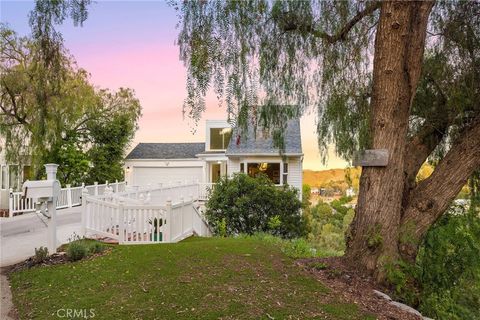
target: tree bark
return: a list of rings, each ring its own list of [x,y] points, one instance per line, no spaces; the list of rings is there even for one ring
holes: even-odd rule
[[[414,262],[417,254],[419,244],[432,224],[443,214],[455,197],[460,191],[474,171],[480,168],[480,116],[478,116],[469,127],[464,130],[462,134],[458,137],[452,147],[444,158],[440,162],[430,177],[420,182],[416,188],[411,192],[408,201],[402,221],[403,233],[400,243],[400,250],[403,258],[410,262]]]
[[[394,261],[399,257],[398,242],[404,184],[404,163],[410,110],[421,71],[428,18],[433,4],[432,2],[382,2],[380,16],[375,42],[375,48],[371,107],[372,149],[387,149],[389,153],[389,161],[387,167],[363,167],[357,209],[347,240],[346,260],[373,273],[381,283],[385,278],[383,264]]]

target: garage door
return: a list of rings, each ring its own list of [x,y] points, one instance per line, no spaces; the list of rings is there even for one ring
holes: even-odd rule
[[[149,184],[168,183],[175,183],[181,181],[186,181],[191,182],[202,181],[203,178],[202,167],[160,167],[162,168],[154,167],[133,167],[133,184],[140,186],[145,186]]]

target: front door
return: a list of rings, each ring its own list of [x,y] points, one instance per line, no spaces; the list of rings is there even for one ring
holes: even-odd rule
[[[213,183],[217,183],[219,180],[221,176],[221,164],[216,163],[212,163],[214,164],[211,164],[211,182]]]

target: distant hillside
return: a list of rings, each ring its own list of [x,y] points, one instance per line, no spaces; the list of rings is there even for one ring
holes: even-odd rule
[[[318,187],[337,186],[343,189],[348,187],[345,178],[346,169],[330,169],[328,170],[319,171],[307,170],[303,170],[303,183],[311,186],[312,187]],[[352,168],[350,171],[350,175],[354,186],[358,185],[358,181],[360,174],[360,169],[356,168]]]

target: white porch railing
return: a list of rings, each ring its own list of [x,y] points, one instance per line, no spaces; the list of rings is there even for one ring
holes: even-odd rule
[[[114,183],[110,183],[101,184],[95,183],[94,185],[74,187],[68,185],[60,190],[59,196],[57,200],[57,209],[68,208],[81,205],[82,204],[81,200],[83,187],[87,189],[90,195],[100,195],[104,194],[106,186],[108,185],[112,188],[114,192],[121,192],[125,191],[126,183],[117,181]],[[10,188],[9,197],[9,217],[13,217],[15,214],[24,213],[35,212],[35,199],[29,198],[23,198],[23,192],[14,192]]]
[[[107,194],[100,196],[89,196],[85,190],[82,214],[82,235],[93,234],[109,237],[117,240],[121,244],[177,242],[194,234],[202,236],[210,236],[211,232],[207,224],[198,210],[197,205],[199,185],[197,183],[178,185],[160,185],[155,188],[133,188],[117,194]],[[188,194],[188,200],[183,199]]]
[[[214,183],[199,183],[198,186],[198,190],[199,200],[205,201],[208,200],[209,195],[211,191],[212,191],[216,184]]]

